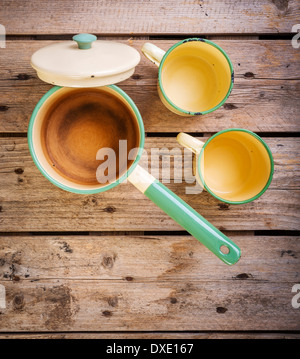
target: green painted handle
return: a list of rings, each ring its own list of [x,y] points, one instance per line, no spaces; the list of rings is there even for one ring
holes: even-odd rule
[[[73,40],[77,42],[79,49],[90,49],[92,45],[92,41],[93,42],[97,40],[97,38],[95,35],[83,33],[81,34],[80,34],[73,36]]]
[[[241,253],[240,248],[227,237],[210,223],[165,186],[156,180],[148,188],[145,192],[145,195],[193,236],[224,262],[229,265],[233,265],[239,260]],[[225,248],[228,252],[227,254],[223,253]]]

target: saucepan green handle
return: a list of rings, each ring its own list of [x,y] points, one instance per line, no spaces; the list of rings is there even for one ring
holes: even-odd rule
[[[161,183],[152,177],[148,172],[137,166],[137,167],[128,179],[160,208],[194,237],[204,245],[226,264],[231,265],[235,264],[239,259],[241,255],[241,252],[238,246],[191,207]]]

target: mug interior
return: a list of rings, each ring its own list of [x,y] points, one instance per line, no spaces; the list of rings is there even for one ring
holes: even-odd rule
[[[77,193],[97,193],[110,189],[125,179],[134,168],[140,158],[144,143],[144,129],[142,120],[138,110],[131,99],[120,89],[115,85],[89,89],[81,89],[54,87],[40,100],[30,120],[28,137],[30,152],[39,170],[54,184],[63,189]],[[99,182],[97,175],[97,167],[110,160],[108,157],[96,159],[98,150],[105,147],[110,148],[116,153],[116,174],[106,182]],[[127,153],[121,155],[122,161],[119,157],[119,140],[127,140]],[[124,126],[125,117],[130,118],[128,127]],[[97,103],[97,96],[100,96],[101,103]],[[130,159],[128,159],[128,153],[130,153]]]
[[[169,103],[181,111],[191,114],[205,113],[210,112],[219,107],[222,103],[229,96],[233,83],[233,71],[231,63],[225,52],[215,44],[209,41],[201,39],[189,39],[177,44],[169,50],[161,65],[159,76],[161,90]]]
[[[220,200],[230,203],[241,203],[248,202],[255,199],[265,191],[271,182],[273,171],[273,161],[271,152],[265,142],[255,134],[244,130],[230,130],[217,134],[207,141],[202,150],[199,158],[198,167],[201,179],[208,191]]]

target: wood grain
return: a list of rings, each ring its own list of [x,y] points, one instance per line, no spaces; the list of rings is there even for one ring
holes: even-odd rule
[[[115,339],[196,339],[217,338],[300,339],[300,312],[292,307],[292,288],[299,280],[300,257],[299,236],[261,236],[257,230],[299,230],[300,168],[299,158],[300,142],[298,137],[280,137],[284,132],[295,133],[300,131],[300,100],[299,51],[292,48],[290,40],[258,41],[259,34],[275,36],[289,33],[300,17],[300,3],[296,0],[227,1],[215,0],[149,1],[125,0],[117,2],[111,0],[19,1],[1,0],[0,23],[4,25],[9,39],[0,56],[0,283],[6,290],[7,308],[0,310],[0,339],[15,338],[53,339],[82,338]],[[14,133],[25,136],[31,114],[39,99],[52,87],[39,80],[30,65],[30,56],[37,49],[51,43],[40,39],[67,39],[80,32],[96,33],[102,39],[116,39],[139,50],[150,35],[162,39],[150,41],[166,50],[176,42],[165,38],[206,36],[220,45],[230,55],[235,71],[235,87],[223,108],[205,116],[189,118],[175,116],[161,104],[156,91],[157,68],[143,57],[133,76],[119,85],[132,97],[142,114],[146,131],[151,137],[146,138],[146,149],[150,155],[150,148],[179,149],[174,137],[159,137],[161,133],[177,133],[181,131],[207,134],[231,127],[243,127],[259,133],[272,132],[274,137],[265,138],[274,155],[275,173],[269,190],[258,201],[242,206],[227,206],[206,193],[190,195],[185,193],[186,183],[175,183],[181,173],[173,174],[174,161],[179,159],[180,153],[171,162],[171,183],[165,184],[237,243],[242,250],[242,257],[234,267],[226,266],[190,235],[170,235],[181,228],[145,197],[129,184],[124,184],[106,193],[90,196],[81,196],[65,192],[53,186],[37,170],[29,154],[26,138],[6,137]],[[161,177],[162,158],[153,164],[153,175]],[[191,172],[191,164],[186,168]]]
[[[228,333],[224,332],[206,332],[199,333],[189,332],[185,333],[175,332],[152,332],[147,333],[143,332],[135,333],[107,333],[103,332],[93,333],[72,333],[68,332],[62,333],[26,333],[0,334],[0,339],[57,339],[130,339],[166,339],[183,340],[198,339],[291,339],[300,339],[300,334],[287,332],[275,333],[245,332],[247,333],[239,332],[232,332]]]
[[[287,33],[291,32],[292,27],[299,20],[299,2],[295,0],[263,0],[255,2],[249,0],[230,2],[208,0],[204,1],[194,0],[175,1],[171,0],[154,0],[150,1],[126,0],[117,2],[109,0],[61,1],[50,2],[46,0],[35,1],[31,0],[24,2],[20,0],[2,0],[0,19],[1,23],[6,26],[7,34],[71,34],[85,32],[105,34],[126,34],[147,35],[156,34],[160,35],[179,34],[196,34]]]
[[[300,314],[290,305],[293,294],[291,290],[299,275],[299,237],[257,237],[233,236],[237,244],[244,249],[243,256],[237,265],[228,268],[189,236],[161,237],[96,237],[92,236],[80,237],[0,237],[0,245],[0,283],[6,287],[7,307],[1,310],[0,321],[0,330],[9,332],[24,331],[94,331],[179,330],[241,330],[299,330]]]
[[[6,332],[25,331],[128,331],[139,331],[146,330],[153,331],[200,330],[244,330],[260,330],[264,331],[273,330],[299,330],[299,311],[295,311],[291,305],[293,283],[268,283],[239,282],[225,282],[220,289],[220,282],[201,282],[186,283],[180,282],[134,283],[107,281],[84,281],[59,279],[54,281],[32,282],[21,282],[17,284],[9,282],[5,285],[7,293],[8,306],[5,315],[1,315],[0,322],[2,330]]]
[[[217,43],[225,49],[233,61],[236,79],[233,91],[225,105],[220,109],[208,115],[191,117],[183,117],[175,115],[164,107],[159,99],[156,88],[157,74],[157,68],[142,56],[141,62],[132,78],[118,85],[130,95],[137,105],[143,117],[146,132],[216,132],[223,129],[233,127],[242,127],[258,132],[300,132],[299,114],[300,80],[298,66],[300,59],[299,51],[294,50],[289,41],[262,41],[254,40],[240,41],[218,40]],[[0,60],[0,84],[1,88],[0,109],[0,132],[26,132],[30,116],[38,101],[51,87],[37,78],[35,72],[30,66],[30,56],[35,50],[53,42],[47,41],[9,41]],[[155,40],[155,44],[166,50],[177,41]],[[139,50],[145,41],[141,40],[135,41],[125,41]]]
[[[163,230],[174,231],[183,229],[178,225],[129,183],[120,185],[109,191],[96,195],[78,195],[63,191],[54,186],[43,177],[35,166],[29,154],[26,138],[0,138],[0,145],[0,209],[0,225],[1,231],[110,231],[158,231]],[[274,179],[270,188],[264,195],[254,202],[240,206],[227,205],[218,201],[206,192],[198,194],[186,194],[186,187],[190,187],[196,184],[176,183],[171,179],[170,183],[166,185],[216,226],[222,230],[299,230],[299,155],[299,140],[291,138],[272,139],[267,137],[267,142],[271,147],[275,160],[275,170]],[[155,148],[169,148],[178,147],[174,138],[146,138],[146,149]],[[157,174],[158,162],[153,168]]]
[[[220,281],[220,291],[227,281],[249,281],[253,283],[280,282],[296,282],[300,273],[300,237],[285,237],[255,236],[251,233],[239,234],[232,232],[225,232],[242,250],[242,257],[235,266],[227,266],[211,253],[208,249],[188,235],[182,236],[152,235],[139,236],[135,235],[106,235],[100,236],[90,235],[68,236],[58,235],[46,236],[37,234],[33,236],[0,236],[0,281],[5,285],[9,282],[37,282],[61,279],[72,281],[124,281],[137,283],[168,282],[209,282]]]

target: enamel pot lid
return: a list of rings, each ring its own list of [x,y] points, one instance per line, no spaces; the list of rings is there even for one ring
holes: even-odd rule
[[[97,87],[114,84],[122,81],[130,77],[134,72],[135,68],[140,61],[140,55],[138,51],[131,47],[125,44],[109,41],[97,40],[96,36],[89,34],[80,34],[73,37],[73,41],[66,41],[52,44],[40,49],[33,54],[31,58],[31,65],[37,72],[38,77],[45,82],[55,85],[66,87],[76,87],[80,88],[87,87]]]

